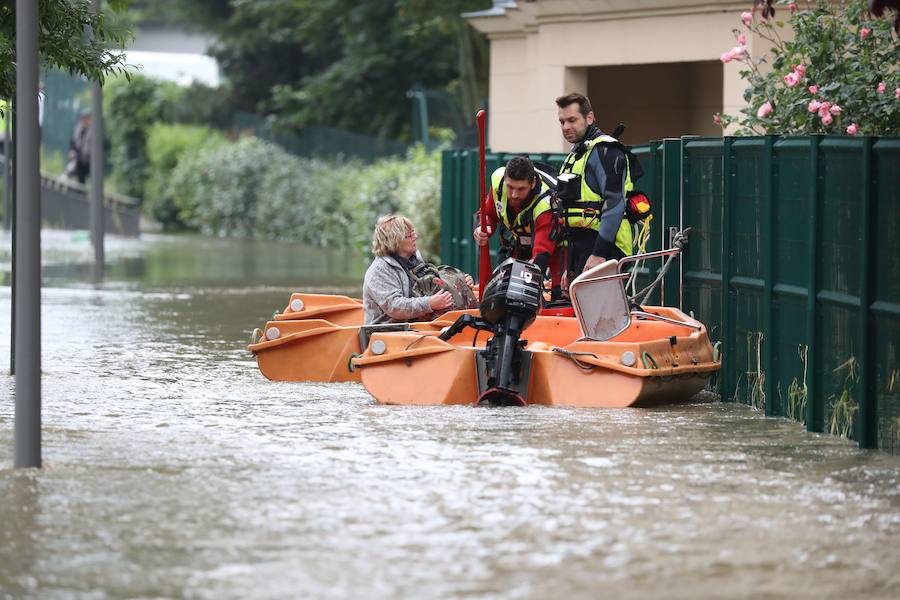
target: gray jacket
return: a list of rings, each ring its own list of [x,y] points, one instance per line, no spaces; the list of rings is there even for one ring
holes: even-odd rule
[[[430,297],[424,296],[417,290],[413,289],[406,271],[392,256],[376,257],[365,273],[363,288],[363,302],[365,317],[365,325],[420,320],[429,320],[431,316]]]

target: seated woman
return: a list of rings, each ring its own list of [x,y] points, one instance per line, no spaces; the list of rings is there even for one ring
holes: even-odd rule
[[[422,261],[416,247],[417,235],[411,221],[402,215],[387,215],[378,220],[373,234],[372,249],[375,258],[365,273],[363,288],[363,301],[366,325],[397,322],[430,320],[434,315],[450,308],[453,302],[451,294],[443,290],[429,296],[423,296],[416,287],[410,270]]]

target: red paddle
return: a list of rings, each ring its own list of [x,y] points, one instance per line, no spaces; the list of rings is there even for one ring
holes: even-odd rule
[[[484,208],[485,186],[485,120],[486,114],[484,110],[479,110],[476,117],[479,130],[480,160],[480,181],[478,194],[479,206],[480,225],[482,233],[486,233],[487,229],[486,222],[486,216]],[[479,289],[479,301],[482,299],[485,288],[491,272],[492,271],[489,245],[480,245]]]

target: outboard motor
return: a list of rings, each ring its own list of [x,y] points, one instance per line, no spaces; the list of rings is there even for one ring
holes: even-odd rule
[[[496,268],[485,288],[480,308],[481,318],[476,318],[470,315],[461,316],[441,337],[445,341],[467,326],[493,332],[494,336],[488,342],[485,349],[476,355],[480,395],[478,403],[505,406],[526,404],[531,355],[523,349],[527,342],[520,339],[523,330],[533,322],[541,305],[542,276],[540,268],[533,264],[509,258]]]

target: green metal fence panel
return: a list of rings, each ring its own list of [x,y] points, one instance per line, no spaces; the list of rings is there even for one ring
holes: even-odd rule
[[[818,338],[824,341],[818,348],[818,401],[823,402],[822,412],[826,432],[856,437],[856,416],[861,395],[859,364],[860,293],[862,277],[859,269],[864,231],[862,219],[862,145],[866,140],[843,137],[824,137],[820,143],[821,209],[820,243],[816,246],[819,276],[817,297],[820,313]]]
[[[649,231],[649,239],[644,250],[650,252],[663,249],[663,241],[664,237],[662,196],[663,178],[663,143],[659,141],[653,141],[648,144],[632,147],[630,151],[637,157],[645,174],[635,182],[635,189],[644,192],[651,201],[652,213],[648,223]],[[658,275],[664,263],[664,259],[645,261],[637,267],[636,288],[641,289],[650,284]],[[646,304],[660,304],[661,286],[657,286],[646,300]]]
[[[900,188],[900,139],[878,139],[872,146],[873,173],[869,181],[874,187],[871,196],[873,202],[869,221],[872,240],[868,268],[874,275],[875,281],[871,288],[870,322],[868,327],[872,352],[869,359],[877,364],[868,370],[872,378],[870,392],[875,396],[874,419],[877,431],[877,447],[900,455],[900,200],[897,195]]]
[[[774,248],[772,270],[772,320],[766,347],[771,350],[771,364],[767,371],[767,381],[771,386],[767,396],[767,404],[772,414],[779,414],[802,422],[806,421],[806,392],[809,375],[806,310],[810,283],[810,272],[808,268],[812,246],[809,242],[808,216],[812,214],[813,198],[805,178],[797,175],[810,172],[810,138],[782,138],[774,143],[773,171],[774,175],[771,213]]]
[[[722,213],[723,209],[722,170],[723,138],[683,138],[681,148],[682,166],[680,227],[691,227],[687,251],[682,256],[683,309],[692,312],[706,324],[711,339],[714,343],[722,338]]]

